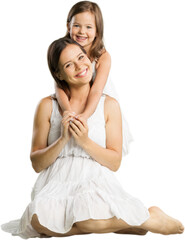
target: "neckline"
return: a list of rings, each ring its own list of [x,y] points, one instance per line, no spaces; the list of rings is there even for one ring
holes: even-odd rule
[[[105,98],[105,94],[102,94],[102,95],[96,108],[94,112],[87,120],[88,123],[88,120],[92,118],[95,114],[96,113],[98,108],[100,104],[100,100],[101,102],[102,98]],[[56,101],[57,106],[56,110],[57,108],[57,113],[60,115],[61,119],[63,118],[59,109],[60,107],[58,103],[57,98],[56,100],[54,99],[52,100]],[[104,110],[104,106],[103,105],[103,110]],[[104,115],[104,111],[103,112]]]

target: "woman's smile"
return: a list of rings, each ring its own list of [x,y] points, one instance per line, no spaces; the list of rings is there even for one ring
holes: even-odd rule
[[[74,44],[71,45],[67,46],[63,51],[60,56],[60,66],[62,66],[61,74],[62,74],[61,78],[66,80],[65,81],[69,84],[74,84],[78,85],[85,84],[90,82],[92,78],[92,66],[91,62],[85,53],[81,50],[80,46],[78,46]]]
[[[81,78],[86,76],[88,71],[88,68],[86,68],[86,69],[82,71],[76,75],[74,76],[77,78]]]

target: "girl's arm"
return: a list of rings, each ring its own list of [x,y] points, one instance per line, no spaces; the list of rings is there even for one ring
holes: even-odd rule
[[[64,127],[63,135],[58,138],[54,143],[48,146],[47,142],[50,126],[50,120],[52,109],[52,101],[50,97],[48,97],[41,100],[36,110],[33,127],[32,145],[31,148],[30,158],[32,162],[32,165],[34,169],[37,173],[50,166],[57,158],[59,154],[69,139],[68,126],[70,125],[65,123],[66,118],[69,119],[70,114],[66,117],[65,117],[63,122],[61,123],[65,126]]]
[[[63,89],[59,88],[55,82],[55,87],[56,97],[61,109],[62,109],[63,114],[64,112],[65,111],[71,111],[71,108],[69,100],[66,94]]]
[[[102,165],[108,168],[113,171],[117,171],[121,163],[122,155],[122,124],[121,113],[120,109],[119,104],[116,100],[106,95],[105,104],[105,108],[106,130],[106,148],[102,147],[96,143],[88,137],[88,127],[86,121],[81,117],[79,117],[79,120],[77,119],[70,123],[70,131],[78,144],[88,153],[91,157]]]
[[[93,114],[97,106],[101,96],[102,95],[105,84],[106,84],[110,69],[111,65],[111,59],[110,55],[107,51],[103,53],[99,59],[96,68],[96,76],[94,82],[92,86],[87,100],[87,104],[82,116],[87,119]]]

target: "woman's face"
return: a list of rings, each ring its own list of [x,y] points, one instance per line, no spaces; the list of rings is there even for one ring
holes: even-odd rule
[[[90,82],[92,78],[92,66],[91,62],[87,56],[80,48],[80,47],[74,44],[71,44],[67,46],[66,47],[62,52],[59,59],[59,66],[60,72],[59,77],[61,80],[65,80],[69,85],[70,86],[80,86],[86,84]]]

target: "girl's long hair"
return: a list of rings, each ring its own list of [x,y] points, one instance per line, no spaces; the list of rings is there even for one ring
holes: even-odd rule
[[[104,27],[102,14],[100,9],[99,7],[96,3],[88,1],[81,1],[73,5],[73,6],[69,12],[67,19],[67,25],[69,25],[74,15],[85,12],[89,12],[93,14],[94,14],[95,18],[96,26],[96,36],[92,44],[90,51],[90,57],[91,61],[92,59],[94,60],[99,58],[105,50],[105,47],[103,41],[103,31]],[[66,34],[66,37],[70,37],[70,33],[68,31]]]

